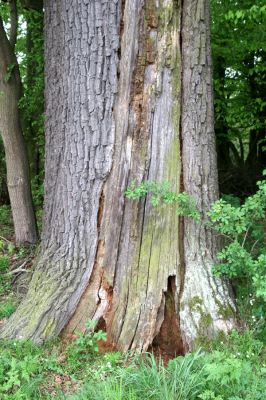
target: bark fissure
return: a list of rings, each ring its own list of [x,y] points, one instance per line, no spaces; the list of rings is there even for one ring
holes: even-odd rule
[[[3,334],[10,335],[12,325],[19,322],[12,335],[17,336],[19,331],[35,340],[51,337],[58,333],[71,316],[66,332],[84,328],[86,320],[93,319],[106,329],[109,348],[147,350],[152,343],[173,356],[192,348],[199,333],[213,333],[229,322],[218,317],[218,302],[224,306],[228,305],[226,288],[212,277],[210,268],[215,244],[203,225],[187,219],[178,220],[175,207],[163,205],[153,209],[148,198],[132,201],[125,198],[124,193],[127,186],[133,179],[139,182],[147,179],[159,182],[168,181],[173,191],[179,192],[184,189],[196,199],[203,217],[215,192],[215,160],[213,142],[209,60],[205,60],[208,43],[202,4],[207,7],[207,0],[155,0],[95,1],[81,3],[74,9],[70,0],[59,2],[46,1],[46,17],[47,55],[57,63],[47,65],[47,144],[46,167],[50,174],[46,182],[46,199],[43,253],[35,273],[28,295]],[[38,303],[36,288],[41,293],[41,281],[47,285],[48,276],[50,280],[44,303]],[[41,322],[33,305],[36,300],[41,313],[47,313]],[[30,321],[24,320],[26,313],[36,315]],[[57,98],[63,98],[62,103],[56,104]],[[181,144],[182,146],[183,170],[181,164]],[[183,25],[181,39],[181,20]]]

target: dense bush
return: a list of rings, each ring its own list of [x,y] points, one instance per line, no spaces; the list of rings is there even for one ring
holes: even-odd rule
[[[224,247],[218,254],[218,258],[221,262],[214,267],[214,273],[219,276],[224,276],[230,278],[235,288],[238,302],[243,317],[249,325],[256,329],[261,339],[266,340],[265,322],[266,296],[266,248],[265,244],[266,232],[266,222],[265,218],[266,208],[266,180],[258,182],[258,189],[255,194],[247,198],[242,205],[233,198],[222,199],[214,203],[209,213],[209,225],[214,229],[221,234],[224,239]]]

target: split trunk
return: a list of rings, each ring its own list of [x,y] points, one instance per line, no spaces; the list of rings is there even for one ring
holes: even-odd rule
[[[31,338],[39,343],[59,334],[62,330],[66,333],[83,328],[87,320],[93,319],[106,331],[110,348],[146,350],[157,346],[174,354],[180,354],[193,347],[201,335],[211,336],[220,330],[227,332],[234,324],[234,306],[225,284],[213,277],[211,270],[217,249],[216,237],[202,224],[186,219],[177,218],[175,208],[163,205],[153,209],[148,198],[134,201],[125,199],[124,191],[132,180],[168,181],[176,192],[185,190],[195,198],[203,219],[211,203],[218,197],[215,142],[214,138],[208,4],[207,0],[172,0],[80,1],[75,7],[70,0],[59,1],[45,0],[46,76],[46,158],[45,213],[42,252],[27,295],[2,332],[2,336]]]

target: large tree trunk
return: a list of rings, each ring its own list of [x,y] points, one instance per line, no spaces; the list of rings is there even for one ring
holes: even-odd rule
[[[21,93],[21,85],[18,67],[14,51],[16,32],[16,15],[15,2],[11,2],[13,9],[11,13],[11,26],[10,39],[7,38],[1,17],[0,18],[0,132],[4,143],[7,173],[7,182],[14,224],[15,232],[16,242],[21,243],[36,243],[37,239],[37,233],[31,193],[28,161],[20,120],[18,105]]]
[[[84,327],[86,320],[95,319],[107,332],[109,345],[113,348],[146,350],[150,346],[160,346],[176,355],[192,347],[200,335],[211,335],[220,330],[226,331],[232,326],[234,306],[229,296],[227,287],[212,277],[211,268],[217,247],[213,236],[203,225],[187,220],[179,221],[174,208],[169,206],[152,208],[148,199],[137,201],[125,200],[124,192],[129,182],[142,180],[169,181],[173,190],[178,192],[184,188],[194,196],[204,217],[211,202],[217,198],[217,183],[214,141],[207,1],[186,1],[162,0],[159,4],[156,0],[98,1],[83,1],[75,6],[68,0],[57,2],[45,0],[46,68],[46,160],[45,219],[41,255],[27,296],[2,332],[2,336],[31,338],[39,342],[59,334],[66,325],[65,333]],[[184,71],[182,84],[182,59]]]

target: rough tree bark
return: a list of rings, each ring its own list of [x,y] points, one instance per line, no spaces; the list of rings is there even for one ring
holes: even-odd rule
[[[170,0],[82,1],[75,5],[69,0],[58,2],[45,0],[46,70],[46,158],[45,215],[42,250],[27,296],[1,333],[5,337],[25,337],[40,342],[59,334],[65,326],[65,334],[84,326],[87,320],[94,319],[106,330],[110,348],[146,350],[158,346],[176,355],[192,348],[201,335],[212,335],[219,330],[228,331],[234,324],[234,306],[226,286],[212,276],[211,269],[217,248],[214,236],[202,225],[186,219],[182,221],[177,218],[174,207],[162,206],[153,209],[148,200],[132,201],[124,199],[124,191],[132,180],[167,180],[177,192],[184,188],[195,197],[204,218],[211,202],[217,198],[217,183],[213,120],[210,56],[209,51],[208,2],[204,0]]]
[[[17,20],[16,2],[11,0],[10,5],[11,9],[10,30],[9,41],[4,29],[3,22],[0,15],[0,133],[4,142],[7,173],[7,182],[12,212],[15,231],[16,242],[21,243],[29,243],[34,244],[37,240],[37,232],[32,200],[31,193],[28,160],[21,125],[18,104],[21,94],[21,84],[16,57],[14,52],[16,40]]]

